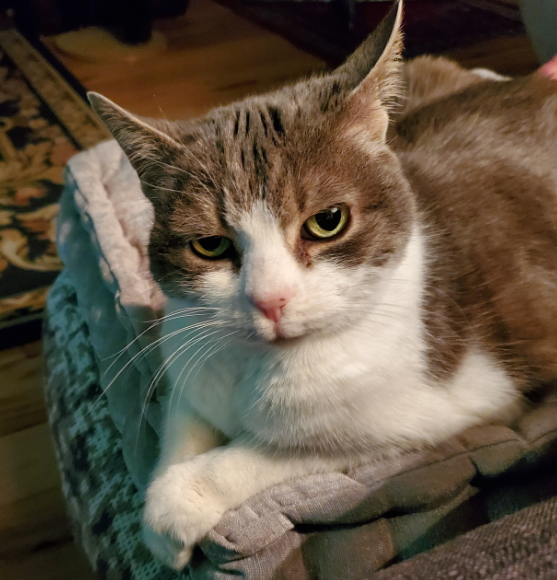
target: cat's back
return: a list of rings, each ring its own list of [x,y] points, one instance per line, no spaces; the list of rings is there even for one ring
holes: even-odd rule
[[[531,241],[539,233],[554,240],[557,235],[557,84],[538,73],[506,82],[484,82],[411,113],[397,124],[392,144],[415,191],[420,209],[431,219],[453,230],[454,235],[479,234],[478,228],[487,228],[488,235],[512,235],[516,243]]]
[[[535,368],[538,376],[544,379],[557,378],[557,217],[557,84],[537,74],[507,82],[485,82],[410,114],[398,123],[392,145],[416,194],[426,230],[432,234],[432,279],[445,280],[430,286],[431,301],[440,305],[445,294],[463,311],[468,325],[471,319],[486,342]]]
[[[502,82],[489,81],[478,84],[412,112],[397,123],[392,146],[410,164],[417,162],[426,164],[432,155],[448,156],[455,154],[465,159],[472,156],[482,165],[497,169],[493,161],[512,162],[543,176],[551,175],[555,180],[557,147],[557,83],[538,73],[529,76]]]

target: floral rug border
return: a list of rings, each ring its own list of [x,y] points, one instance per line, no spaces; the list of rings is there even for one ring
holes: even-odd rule
[[[48,109],[52,124],[72,142],[68,156],[76,151],[89,148],[101,141],[110,138],[110,134],[83,99],[68,82],[28,40],[14,29],[0,31],[0,51],[16,68],[19,82],[24,81],[29,95],[29,90],[42,108]],[[7,292],[5,285],[0,298],[0,331],[4,334],[33,321],[39,322],[42,318],[42,312],[51,280],[41,279],[40,273],[50,271],[53,278],[62,266],[54,255],[45,257],[47,263],[38,265],[37,286],[33,286],[32,270],[21,270],[27,266],[17,256],[22,242],[15,238],[5,243],[9,255],[0,255],[0,259],[11,261],[19,270],[11,269]],[[14,146],[5,130],[0,132],[1,160],[6,171],[2,184],[6,190],[14,180],[21,189],[32,189],[24,184],[42,179],[21,162],[21,151]],[[23,201],[5,194],[3,199],[4,217],[13,211],[14,223],[27,225],[33,235],[37,235],[37,219],[34,210],[40,200],[31,198]],[[50,194],[46,210],[41,217],[43,223],[50,222],[49,232],[42,232],[42,243],[53,242],[55,216],[58,210],[57,199]],[[42,180],[47,181],[55,174],[53,186],[61,190],[63,163],[59,160],[57,166],[50,167]],[[28,277],[22,290],[18,291],[15,277],[19,272]],[[17,231],[12,229],[11,234],[16,237]],[[10,117],[2,117],[7,123]]]

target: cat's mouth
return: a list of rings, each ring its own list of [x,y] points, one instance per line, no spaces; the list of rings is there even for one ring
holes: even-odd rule
[[[260,330],[249,334],[244,338],[249,342],[256,343],[260,345],[268,345],[281,348],[285,348],[296,345],[303,340],[307,336],[308,332],[304,332],[292,334],[287,332],[277,324],[272,329]]]
[[[252,334],[244,337],[244,340],[252,344],[256,344],[262,346],[270,346],[280,348],[282,349],[291,347],[301,342],[304,338],[304,336],[294,336],[288,337],[286,336],[264,337],[260,335],[256,335]]]

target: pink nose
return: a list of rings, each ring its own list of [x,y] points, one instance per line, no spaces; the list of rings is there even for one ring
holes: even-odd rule
[[[279,322],[283,315],[283,309],[290,301],[293,295],[289,292],[285,292],[280,295],[269,296],[264,298],[260,298],[255,296],[250,296],[250,302],[268,319],[275,323]]]

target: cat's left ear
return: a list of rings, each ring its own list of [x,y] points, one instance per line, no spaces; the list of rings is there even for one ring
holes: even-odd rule
[[[384,142],[389,122],[389,111],[400,94],[402,83],[402,68],[401,64],[402,40],[401,26],[403,7],[403,0],[396,0],[390,11],[377,28],[351,56],[346,62],[333,72],[332,78],[341,84],[344,95],[341,107],[343,123],[348,126],[349,132],[359,135],[364,139],[371,139]]]
[[[87,95],[93,109],[109,129],[124,151],[140,178],[151,181],[160,170],[160,159],[170,159],[181,150],[181,145],[166,132],[157,126],[162,121],[141,118],[132,114],[98,93],[90,92]]]

